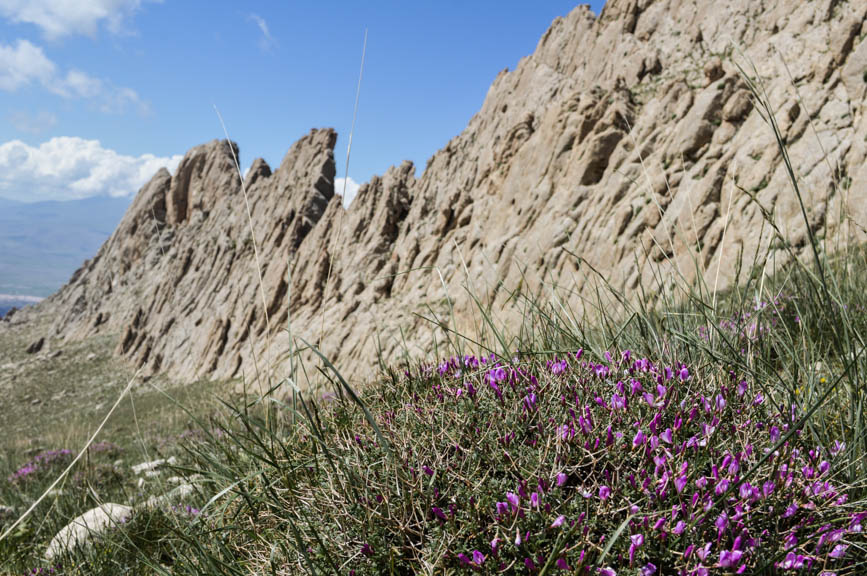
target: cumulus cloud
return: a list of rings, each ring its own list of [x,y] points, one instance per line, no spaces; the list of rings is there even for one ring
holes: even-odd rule
[[[335,194],[343,194],[343,203],[344,207],[348,207],[357,194],[360,187],[361,186],[350,177],[346,179],[342,178],[335,178]],[[344,192],[344,183],[345,185],[345,195]]]
[[[41,29],[45,37],[52,40],[71,35],[83,35],[94,36],[102,23],[111,33],[118,34],[125,31],[126,22],[144,3],[140,0],[0,0],[0,15],[15,23],[24,23],[34,25]]]
[[[41,48],[35,46],[26,40],[18,40],[15,46],[0,44],[0,90],[12,92],[35,81],[48,86],[56,76],[56,65],[46,57]]]
[[[0,90],[14,92],[33,83],[38,83],[51,92],[66,99],[85,99],[93,102],[105,113],[117,114],[122,113],[131,108],[142,114],[146,114],[150,111],[148,105],[133,89],[116,86],[110,82],[90,75],[77,69],[70,69],[64,74],[59,73],[56,65],[44,53],[42,49],[26,40],[19,39],[14,46],[0,44]]]
[[[8,121],[17,131],[30,134],[38,135],[48,130],[57,124],[57,115],[47,111],[41,111],[35,114],[31,114],[23,110],[14,110],[9,113],[7,117]]]
[[[252,13],[247,17],[250,21],[254,22],[261,32],[261,36],[259,42],[259,46],[261,50],[266,52],[271,50],[275,43],[266,20],[257,14]]]
[[[113,150],[104,148],[98,140],[87,140],[75,137],[55,137],[34,148],[16,139],[0,145],[0,198],[29,202],[49,200],[69,200],[101,195],[126,196],[136,192],[163,166],[173,172],[183,156],[160,157],[150,154],[135,156],[122,155]]]

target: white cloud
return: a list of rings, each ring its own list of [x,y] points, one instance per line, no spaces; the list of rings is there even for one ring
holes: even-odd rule
[[[64,75],[58,74],[57,67],[44,53],[42,49],[26,40],[19,39],[14,46],[0,44],[0,91],[13,92],[34,82],[38,83],[51,92],[67,99],[77,98],[92,101],[105,113],[121,114],[131,107],[143,115],[150,111],[147,103],[143,101],[135,91],[129,88],[116,86],[110,82],[90,75],[77,69],[71,69]]]
[[[118,34],[125,31],[125,21],[142,6],[142,0],[0,0],[0,15],[16,23],[25,23],[37,26],[48,39],[57,39],[65,36],[78,34],[94,36],[103,22],[111,33]]]
[[[343,203],[344,207],[348,207],[357,194],[360,187],[361,186],[350,177],[346,179],[342,178],[335,178],[335,193],[343,195]],[[345,195],[344,192],[344,183],[345,185]]]
[[[63,79],[54,82],[55,88],[59,94],[66,96],[70,94],[87,99],[92,99],[100,95],[103,91],[103,85],[102,81],[78,70],[72,69],[66,75]]]
[[[248,17],[248,19],[254,22],[260,30],[262,35],[259,41],[259,46],[261,50],[266,52],[271,50],[271,48],[276,44],[271,34],[266,20],[257,14],[251,13]]]
[[[29,202],[48,200],[69,200],[101,195],[126,196],[137,192],[162,166],[174,171],[183,156],[159,157],[147,153],[137,157],[118,154],[115,150],[103,148],[98,140],[86,140],[75,137],[55,137],[34,148],[16,139],[0,145],[0,198]]]
[[[81,71],[73,69],[68,72],[64,78],[56,80],[47,87],[59,95],[66,98],[80,98],[96,102],[102,112],[110,114],[121,114],[131,108],[144,115],[150,112],[149,105],[141,99],[137,92],[131,88],[115,86],[111,83],[89,75]]]
[[[36,81],[46,85],[50,83],[56,74],[56,65],[44,55],[42,49],[25,40],[18,40],[15,46],[0,44],[0,90],[13,92],[24,86]]]
[[[37,135],[46,131],[56,125],[57,121],[56,115],[47,111],[41,111],[35,114],[31,114],[23,110],[16,110],[9,113],[7,117],[9,122],[17,131]]]

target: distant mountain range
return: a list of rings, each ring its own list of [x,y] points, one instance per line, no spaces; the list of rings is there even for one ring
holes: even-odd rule
[[[71,275],[87,258],[92,258],[120,221],[130,202],[129,198],[95,197],[76,201],[23,203],[0,198],[0,294],[37,296],[42,297],[50,295],[68,281]],[[0,300],[0,316],[4,315],[7,304]]]
[[[33,304],[41,300],[41,298],[28,296],[21,296],[0,294],[0,318],[3,318],[12,308],[21,308],[21,307]]]

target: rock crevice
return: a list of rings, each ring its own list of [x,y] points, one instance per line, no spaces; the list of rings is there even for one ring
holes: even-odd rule
[[[598,19],[584,6],[553,22],[533,53],[495,79],[481,107],[465,129],[432,157],[420,176],[408,161],[365,183],[347,209],[334,189],[336,132],[314,129],[293,144],[276,170],[256,159],[245,178],[246,199],[233,161],[236,145],[217,140],[189,150],[173,176],[162,169],[142,188],[112,237],[56,295],[10,321],[26,322],[28,315],[52,314],[55,338],[82,338],[101,333],[118,334],[117,352],[147,371],[164,371],[177,379],[255,377],[255,358],[268,358],[280,367],[291,347],[285,328],[290,317],[294,334],[319,344],[347,375],[360,380],[374,373],[379,352],[389,360],[430,350],[447,337],[442,326],[472,328],[473,292],[508,316],[513,305],[511,289],[543,294],[545,281],[558,281],[577,291],[586,290],[571,252],[604,272],[615,287],[626,290],[653,285],[653,265],[664,275],[695,277],[695,261],[720,275],[719,289],[735,282],[737,250],[749,253],[768,244],[767,230],[761,238],[763,211],[769,209],[795,246],[805,246],[806,228],[771,131],[754,105],[734,61],[757,74],[770,100],[807,199],[811,228],[850,242],[863,242],[867,213],[867,122],[863,113],[867,91],[867,5],[853,0],[830,3],[785,0],[760,8],[750,0],[609,0]]]

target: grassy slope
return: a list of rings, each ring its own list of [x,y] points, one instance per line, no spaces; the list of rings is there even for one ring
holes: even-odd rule
[[[840,346],[844,332],[855,341],[867,333],[865,253],[856,250],[826,268],[834,298],[828,307],[807,267],[721,297],[714,314],[697,298],[657,308],[599,305],[597,316],[571,317],[564,309],[528,300],[524,325],[505,330],[492,318],[476,343],[454,336],[448,347],[487,359],[477,365],[458,356],[440,363],[395,366],[357,399],[325,365],[332,383],[314,394],[227,406],[216,421],[201,422],[198,436],[170,449],[182,456],[177,473],[204,476],[190,502],[205,511],[138,508],[134,520],[101,544],[63,559],[64,573],[140,573],[217,574],[325,572],[386,573],[517,570],[529,560],[538,570],[562,560],[571,570],[611,565],[623,573],[635,573],[649,562],[667,571],[698,568],[698,563],[679,560],[688,546],[712,545],[705,567],[722,574],[720,553],[737,550],[738,531],[730,527],[715,538],[720,511],[735,518],[743,480],[756,487],[775,482],[771,495],[755,501],[742,527],[762,542],[740,558],[750,572],[765,572],[786,559],[785,536],[794,532],[800,543],[795,551],[840,574],[860,573],[867,548],[861,534],[850,530],[866,507],[863,414],[865,363],[862,345]],[[105,500],[141,502],[132,473],[97,455],[88,464],[111,479],[95,490],[80,481],[56,506],[48,526],[21,536],[28,552],[6,558],[10,571],[44,564],[39,557],[48,536],[72,515]],[[679,501],[673,482],[688,461],[687,493],[699,492],[709,518],[689,517],[685,535],[673,536],[674,525],[652,528]],[[667,465],[669,492],[664,498],[653,488],[661,480],[652,459],[666,452],[647,447],[680,417],[685,421],[675,433]],[[830,468],[820,480],[833,486],[827,498],[804,496],[814,483],[802,470],[819,470],[826,459]],[[742,468],[720,494],[713,466],[724,467],[725,454],[734,455]],[[708,424],[720,430],[704,446],[674,449],[693,435],[701,440]],[[6,484],[30,496],[5,497],[23,503],[41,493],[45,480],[27,486]],[[612,409],[618,381],[627,381],[623,414]],[[813,551],[824,531],[844,530],[840,539]],[[649,400],[628,390],[633,377],[654,396]],[[630,486],[629,475],[652,477],[651,488]],[[629,550],[638,534],[644,538],[630,572]],[[779,516],[792,501],[802,506],[788,519]],[[837,544],[850,547],[842,560],[830,556]],[[634,446],[637,421],[647,438],[640,447]],[[518,494],[520,513],[513,513],[508,493]],[[794,471],[788,485],[779,470],[783,463]],[[647,357],[654,367],[635,369],[634,360]],[[763,460],[766,449],[777,450],[780,460]],[[583,432],[580,417],[590,417],[592,432]],[[533,491],[542,499],[538,511],[530,502]],[[711,479],[707,490],[697,490],[700,478]],[[168,488],[156,483],[147,489],[157,493]],[[600,496],[604,485],[613,491],[604,501]],[[565,527],[550,527],[563,514]],[[631,350],[630,362],[621,361],[624,350]],[[654,388],[661,377],[667,392]],[[659,413],[655,434],[649,423]],[[523,543],[514,545],[517,527]]]
[[[0,415],[0,524],[4,530],[47,488],[84,444],[135,373],[111,354],[117,338],[110,335],[81,342],[60,343],[50,342],[37,354],[27,354],[24,349],[44,331],[41,326],[20,326],[5,331],[0,341]],[[169,491],[176,486],[166,483],[168,473],[152,479],[132,472],[132,464],[178,454],[180,439],[190,434],[190,414],[205,416],[217,409],[216,395],[228,389],[223,383],[200,382],[181,388],[162,378],[136,383],[95,441],[95,445],[38,509],[0,545],[0,574],[22,574],[37,566],[50,567],[41,556],[49,539],[72,519],[100,502],[141,503],[150,495]],[[43,461],[24,482],[10,480],[15,473],[35,461]],[[151,521],[142,534],[153,539],[165,532],[165,526],[157,530]],[[92,559],[77,565],[88,574]],[[102,548],[103,557],[121,557]],[[75,564],[66,561],[67,570]]]
[[[35,354],[26,354],[26,347],[47,331],[41,326],[20,326],[6,331],[0,341],[0,411],[4,416],[0,431],[0,452],[81,446],[134,374],[133,370],[112,355],[117,339],[113,334],[83,341],[63,343],[49,341],[41,351]],[[128,399],[122,403],[104,431],[103,436],[124,447],[137,445],[139,435],[152,440],[162,434],[172,434],[190,425],[188,417],[181,408],[173,407],[159,390],[164,389],[187,405],[195,407],[198,413],[204,413],[214,405],[212,394],[225,388],[219,383],[197,383],[187,387],[178,387],[161,377],[136,384]]]

